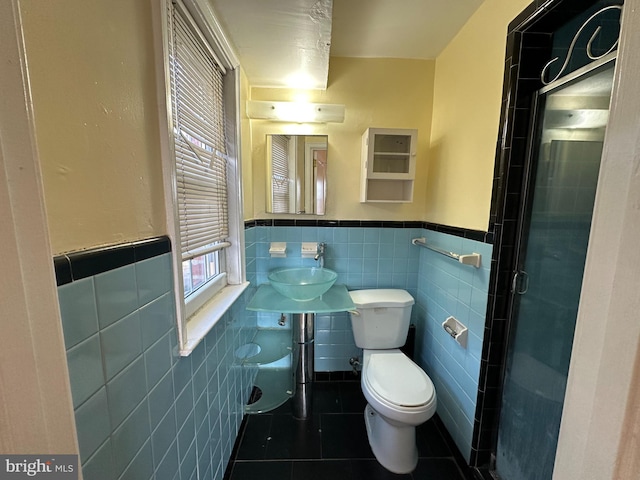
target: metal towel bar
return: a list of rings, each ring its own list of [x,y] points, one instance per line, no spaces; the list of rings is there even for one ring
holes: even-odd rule
[[[427,243],[425,237],[419,237],[411,240],[412,244],[427,248],[440,254],[456,260],[461,263],[465,265],[470,265],[476,268],[479,268],[481,264],[481,254],[477,253],[465,254],[460,254],[444,250],[434,246]]]

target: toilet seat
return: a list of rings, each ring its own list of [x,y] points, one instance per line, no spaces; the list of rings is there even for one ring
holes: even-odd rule
[[[363,372],[363,378],[371,393],[387,404],[392,405],[399,409],[413,409],[427,405],[432,402],[435,395],[435,390],[431,381],[424,371],[399,350],[369,353],[366,367]]]

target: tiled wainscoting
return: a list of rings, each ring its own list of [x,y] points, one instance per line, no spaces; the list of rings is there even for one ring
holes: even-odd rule
[[[313,265],[315,261],[300,256],[301,241],[327,242],[325,265],[339,273],[338,281],[351,290],[367,288],[403,288],[416,299],[412,320],[416,327],[415,360],[429,373],[438,395],[438,414],[467,462],[472,454],[472,443],[485,318],[491,250],[490,235],[415,222],[301,222],[255,221],[245,225],[247,278],[252,284],[189,357],[179,358],[172,280],[170,244],[165,238],[55,257],[55,264],[83,470],[86,479],[221,479],[228,463],[254,379],[255,369],[244,368],[233,358],[236,349],[252,340],[257,328],[290,328],[290,321],[284,327],[278,326],[279,315],[246,311],[246,305],[258,285],[267,281],[268,270],[284,266]],[[316,315],[315,375],[350,371],[349,357],[363,355],[354,342],[348,313]],[[468,267],[410,242],[415,237],[425,237],[440,248],[461,253],[481,252],[483,261],[481,268]],[[440,326],[449,315],[455,317],[470,328],[467,349],[463,349]],[[268,251],[271,241],[287,241],[288,258],[270,258]]]
[[[253,336],[254,330],[245,317],[246,294],[237,301],[188,358],[180,358],[178,353],[169,240],[164,238],[117,247],[56,257],[55,263],[82,468],[85,480],[219,479],[223,477],[243,415],[243,410],[253,383],[250,370],[240,368],[234,360],[234,351]]]
[[[264,225],[254,226],[246,230],[247,258],[247,276],[250,282],[255,281],[257,285],[268,282],[267,273],[274,268],[301,266],[313,266],[319,264],[312,258],[301,258],[301,242],[326,242],[325,266],[339,273],[336,283],[346,285],[349,290],[368,288],[396,288],[407,289],[415,298],[418,275],[419,248],[411,245],[411,239],[420,235],[422,223],[416,222],[387,222],[400,227],[369,227],[367,222],[336,222],[337,226]],[[354,341],[349,316],[344,312],[330,314],[317,314],[315,320],[315,371],[320,372],[346,371],[351,370],[349,357],[362,356]],[[278,328],[279,314],[258,313],[257,323],[260,328]],[[287,242],[287,258],[270,258],[269,247],[271,242]]]
[[[438,397],[438,415],[467,461],[470,459],[479,382],[488,295],[492,245],[448,234],[425,230],[424,235],[428,243],[447,251],[463,254],[481,253],[481,268],[464,265],[431,250],[421,248],[417,298],[414,315],[416,327],[416,360],[425,370],[433,381]],[[460,345],[444,330],[442,323],[451,315],[468,328],[466,349]]]

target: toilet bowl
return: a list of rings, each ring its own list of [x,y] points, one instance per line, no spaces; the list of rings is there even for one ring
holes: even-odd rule
[[[399,350],[393,350],[363,350],[364,360],[361,381],[362,390],[368,404],[365,410],[365,421],[369,443],[376,458],[385,468],[394,473],[408,473],[414,470],[418,461],[418,454],[415,437],[415,427],[427,421],[435,413],[437,402],[434,388],[429,376]]]
[[[364,350],[364,367],[362,372],[361,383],[364,395],[368,402],[379,412],[392,422],[416,426],[422,424],[435,413],[436,403],[435,391],[431,380],[424,371],[399,350]]]
[[[368,403],[365,409],[365,421],[369,443],[376,458],[380,464],[393,473],[404,474],[414,470],[418,461],[415,433],[415,428],[432,417],[436,410],[437,401],[434,386],[427,374],[398,348],[406,341],[409,326],[410,314],[414,300],[407,291],[394,289],[350,291],[356,310],[351,313],[351,321],[357,346],[363,349],[361,384],[362,391]]]

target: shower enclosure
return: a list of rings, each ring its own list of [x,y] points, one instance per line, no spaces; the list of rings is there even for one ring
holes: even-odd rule
[[[583,274],[612,84],[614,65],[613,58],[596,67],[592,65],[544,88],[537,97],[539,126],[533,145],[517,252],[517,268],[511,287],[513,296],[512,327],[507,356],[496,455],[496,471],[501,478],[511,480],[551,479],[552,474]]]

